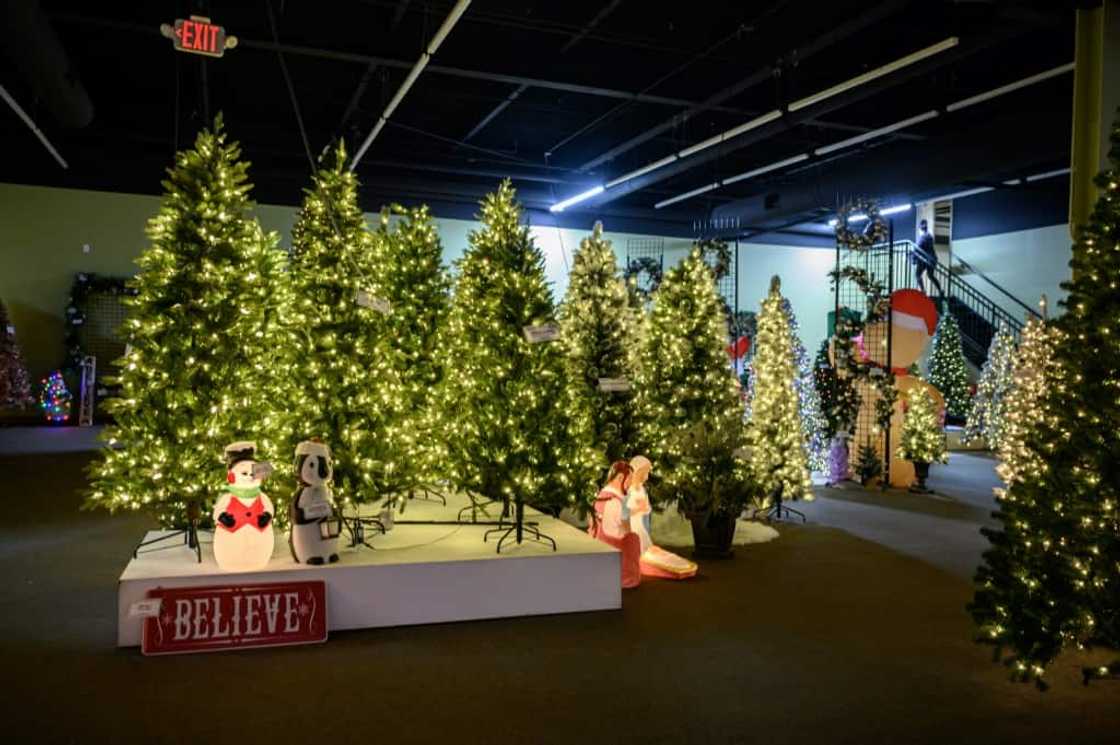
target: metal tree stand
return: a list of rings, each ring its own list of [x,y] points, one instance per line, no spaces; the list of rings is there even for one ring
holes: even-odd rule
[[[134,549],[132,558],[138,558],[141,549],[147,546],[165,542],[182,536],[184,544],[195,551],[198,563],[201,563],[201,548],[198,534],[201,512],[197,502],[188,502],[187,513],[187,526],[153,539],[141,541]],[[160,550],[174,546],[163,546]]]
[[[531,534],[530,538],[538,542],[551,544],[553,552],[557,551],[557,545],[554,539],[539,530],[538,523],[534,522],[526,523],[524,519],[524,502],[520,499],[515,499],[515,511],[513,523],[499,521],[498,526],[487,531],[484,535],[484,542],[488,542],[492,534],[501,533],[497,546],[496,552],[500,554],[502,550],[504,542],[514,535],[516,544],[522,543],[524,539],[524,528],[528,528]]]

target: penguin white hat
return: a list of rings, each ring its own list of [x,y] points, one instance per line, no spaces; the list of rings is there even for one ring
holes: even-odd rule
[[[329,446],[325,443],[313,440],[300,442],[297,446],[295,453],[297,457],[304,455],[314,455],[330,459],[330,451]]]

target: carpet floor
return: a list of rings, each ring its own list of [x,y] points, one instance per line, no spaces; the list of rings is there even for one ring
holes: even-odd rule
[[[5,741],[55,743],[605,743],[861,743],[1019,743],[1059,745],[1120,743],[1120,686],[1107,683],[1080,685],[1080,659],[1062,658],[1052,671],[1050,692],[1008,683],[1004,669],[991,663],[991,650],[972,643],[973,628],[964,608],[972,589],[964,576],[841,530],[816,524],[781,527],[778,540],[738,548],[734,560],[703,563],[700,576],[688,583],[650,582],[625,593],[622,611],[337,633],[325,645],[150,659],[115,647],[116,581],[133,544],[149,524],[143,517],[77,512],[88,453],[0,457],[9,506],[0,529],[0,651],[0,697]]]

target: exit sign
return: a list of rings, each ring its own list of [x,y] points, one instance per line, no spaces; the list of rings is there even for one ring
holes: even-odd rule
[[[189,19],[177,19],[173,25],[161,24],[161,33],[172,40],[175,50],[215,57],[222,57],[226,48],[235,48],[237,41],[237,36],[227,35],[223,27],[212,23],[209,18],[191,15]]]

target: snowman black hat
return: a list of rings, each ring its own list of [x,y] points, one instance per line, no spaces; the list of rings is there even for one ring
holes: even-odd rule
[[[254,461],[256,454],[256,443],[252,441],[239,441],[227,445],[224,451],[227,464],[227,468],[232,468],[236,463],[244,461]]]

